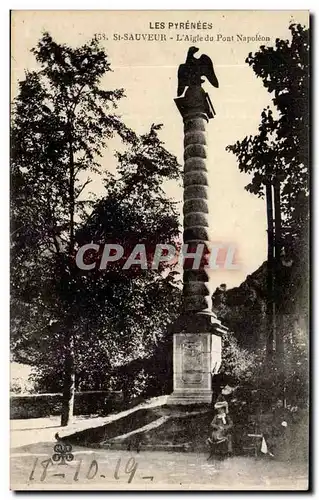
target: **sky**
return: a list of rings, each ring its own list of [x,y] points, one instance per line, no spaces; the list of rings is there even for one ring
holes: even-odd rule
[[[255,271],[266,258],[267,248],[266,217],[265,201],[246,191],[245,186],[250,182],[250,176],[239,171],[235,156],[225,150],[226,146],[257,132],[262,109],[271,104],[271,96],[245,61],[249,52],[256,52],[261,44],[274,45],[276,38],[290,38],[289,24],[296,21],[308,27],[308,11],[85,11],[14,11],[12,15],[11,81],[13,97],[17,90],[17,81],[24,78],[24,71],[37,68],[31,51],[44,31],[49,31],[57,42],[77,46],[86,42],[96,34],[100,34],[101,44],[108,54],[113,72],[108,72],[100,84],[104,89],[124,88],[127,97],[120,101],[118,111],[124,122],[138,133],[144,133],[148,131],[152,123],[162,123],[163,127],[160,136],[168,150],[177,156],[179,162],[183,164],[183,123],[175,104],[178,65],[185,61],[188,48],[194,44],[200,49],[198,55],[205,53],[211,57],[219,83],[219,89],[212,88],[207,81],[202,85],[208,91],[217,115],[207,125],[208,141],[208,166],[211,198],[209,203],[213,241],[235,245],[239,262],[239,270],[215,270],[212,279],[214,287],[226,282],[228,288],[239,285],[247,275]],[[164,35],[164,41],[127,41],[123,38],[127,34]],[[114,169],[113,144],[101,160],[106,169]],[[166,188],[167,193],[177,200],[182,200],[182,189],[171,183]],[[97,194],[103,194],[103,185],[97,177],[90,186]],[[184,35],[207,36],[214,39],[209,41],[187,40]],[[186,21],[199,23],[200,29],[185,29]],[[163,23],[164,29],[154,29],[156,22]],[[203,29],[203,23],[212,23],[212,29]],[[256,39],[257,35],[270,39],[263,41]],[[244,37],[252,37],[250,41],[239,41]]]

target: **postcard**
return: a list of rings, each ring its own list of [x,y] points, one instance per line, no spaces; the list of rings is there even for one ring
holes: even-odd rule
[[[102,11],[16,10],[11,12],[11,374],[10,397],[11,421],[11,489],[16,490],[59,490],[306,491],[309,487],[309,83],[309,11]]]

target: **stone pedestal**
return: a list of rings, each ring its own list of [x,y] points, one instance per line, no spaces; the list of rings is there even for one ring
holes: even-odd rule
[[[168,404],[210,404],[212,400],[212,377],[218,373],[221,364],[222,344],[222,336],[227,330],[213,314],[203,313],[194,313],[182,313],[174,326],[173,341],[173,393],[169,396]]]
[[[198,269],[192,268],[189,263],[184,262],[183,283],[183,310],[178,320],[174,326],[173,362],[174,388],[173,394],[169,397],[169,404],[211,403],[212,397],[212,376],[218,372],[221,362],[221,335],[227,330],[221,324],[212,310],[210,279],[210,274],[207,268],[207,260],[203,258]],[[182,116],[184,124],[184,227],[183,240],[188,246],[188,252],[195,253],[198,245],[203,245],[205,256],[209,257],[210,241],[210,217],[209,213],[208,192],[209,185],[207,171],[207,139],[206,128],[207,122],[216,115],[208,95],[200,86],[190,86],[183,97],[174,100]]]
[[[212,397],[212,374],[217,373],[221,363],[221,337],[207,333],[188,334],[184,333],[176,333],[174,336],[173,350],[174,360],[174,394],[169,398],[169,403],[185,404],[200,403],[211,403]]]

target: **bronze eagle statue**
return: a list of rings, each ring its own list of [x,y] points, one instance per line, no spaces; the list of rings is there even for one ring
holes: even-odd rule
[[[203,54],[198,59],[193,56],[199,49],[193,46],[189,48],[185,64],[180,64],[178,71],[178,86],[177,95],[181,96],[187,86],[199,86],[205,81],[200,77],[205,76],[212,85],[217,88],[219,87],[219,83],[215,74],[213,64],[211,59],[207,55]]]

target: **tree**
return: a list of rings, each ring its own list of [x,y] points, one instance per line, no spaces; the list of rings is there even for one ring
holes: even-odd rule
[[[285,355],[279,364],[275,358],[265,358],[265,341],[266,335],[265,320],[267,292],[267,267],[265,262],[238,287],[227,290],[225,285],[219,285],[213,295],[213,301],[214,309],[225,325],[229,328],[229,333],[223,337],[223,362],[217,381],[232,385],[237,384],[255,391],[254,400],[264,406],[265,410],[283,396],[287,394],[287,402],[292,406],[303,407],[307,406],[308,392],[308,368],[309,356],[307,343],[303,329],[295,320],[294,315],[286,315],[285,320]]]
[[[240,286],[228,290],[224,284],[220,285],[215,291],[212,296],[213,305],[214,309],[223,322],[233,334],[238,343],[239,347],[243,348],[252,352],[256,352],[264,347],[266,336],[265,320],[267,303],[266,270],[266,262],[260,268],[246,278],[246,279]]]
[[[12,344],[16,359],[36,365],[45,388],[59,389],[63,379],[63,402],[61,424],[66,426],[72,414],[75,387],[95,387],[103,383],[117,353],[129,359],[139,356],[142,347],[147,352],[167,324],[170,307],[174,307],[170,274],[163,276],[162,269],[139,276],[133,283],[128,275],[107,273],[84,273],[76,266],[75,255],[80,245],[95,238],[97,242],[124,235],[133,239],[142,236],[153,242],[172,241],[178,235],[178,224],[173,202],[165,198],[160,184],[166,179],[178,178],[180,172],[176,159],[165,150],[157,135],[160,126],[152,126],[149,133],[139,137],[125,126],[113,110],[124,95],[123,89],[103,91],[101,81],[110,69],[108,58],[95,39],[77,49],[56,43],[46,32],[33,52],[40,67],[39,71],[29,72],[19,86],[19,93],[13,104],[11,184],[12,262],[11,274],[12,318]],[[129,149],[118,154],[119,169],[116,177],[109,175],[100,167],[99,159],[114,132],[120,136]],[[103,199],[97,200],[86,194],[91,172],[105,174],[107,190]],[[149,315],[143,313],[143,307],[149,308]],[[123,306],[123,315],[119,314],[119,306]]]
[[[175,202],[169,199],[163,190],[163,183],[167,180],[179,180],[181,171],[175,156],[167,152],[158,136],[159,125],[152,125],[150,131],[140,137],[123,152],[117,154],[118,164],[115,175],[108,174],[105,183],[106,194],[95,205],[90,216],[78,231],[76,236],[79,246],[93,241],[97,244],[114,243],[121,244],[125,251],[126,258],[136,244],[144,244],[147,250],[148,266],[146,270],[134,265],[128,269],[123,269],[123,260],[101,271],[99,265],[99,255],[96,268],[88,273],[78,271],[79,283],[84,283],[84,288],[91,292],[78,294],[81,303],[78,308],[85,311],[86,322],[90,321],[96,336],[99,332],[101,341],[108,352],[104,354],[110,364],[109,375],[115,372],[121,379],[121,372],[118,368],[152,357],[154,350],[165,335],[167,328],[178,312],[181,293],[174,279],[174,264],[164,263],[157,269],[151,269],[151,263],[156,244],[175,244],[179,239],[178,215]],[[124,387],[121,380],[111,382],[118,387]],[[105,364],[101,363],[99,370],[103,373]]]
[[[118,367],[128,365],[136,360],[144,360],[150,357],[179,309],[180,291],[177,287],[169,263],[156,269],[137,270],[133,267],[123,271],[121,262],[118,266],[100,270],[98,265],[93,271],[86,272],[74,267],[74,305],[77,311],[77,322],[78,330],[74,332],[75,353],[76,389],[102,389],[106,387],[121,387],[121,377]],[[157,243],[174,243],[179,235],[178,218],[174,202],[167,198],[161,186],[165,179],[179,179],[180,170],[175,157],[167,153],[157,135],[158,126],[152,126],[150,132],[141,137],[124,153],[117,155],[120,159],[116,175],[107,174],[105,195],[96,202],[90,215],[78,229],[75,236],[77,248],[91,241],[102,245],[107,242],[119,243],[130,251],[137,242],[144,242],[151,251]],[[45,350],[41,352],[43,335],[32,343],[27,335],[26,351],[34,350],[41,368],[39,375],[46,389],[50,392],[59,390],[59,378],[52,377],[53,373],[62,373],[61,359],[53,357],[59,348],[59,333],[55,334],[51,328],[46,337],[48,343]],[[21,357],[23,350],[20,338],[19,352]],[[144,173],[136,178],[136,171]],[[149,165],[143,172],[144,165]]]
[[[272,95],[273,110],[269,107],[263,110],[257,135],[247,137],[226,149],[236,155],[240,170],[253,174],[251,182],[246,186],[247,190],[262,197],[266,194],[268,229],[268,341],[267,346],[268,354],[272,353],[274,324],[277,318],[276,350],[283,355],[283,327],[278,328],[278,323],[284,315],[292,312],[304,314],[307,307],[307,277],[308,272],[307,255],[309,218],[308,199],[309,124],[308,115],[309,83],[309,30],[300,25],[290,24],[291,41],[276,39],[275,47],[261,46],[259,51],[254,54],[250,53],[246,61],[262,81],[264,86]],[[275,304],[277,313],[275,318],[272,310]]]
[[[105,91],[99,87],[102,76],[111,69],[107,57],[94,38],[90,43],[75,49],[57,43],[46,32],[32,51],[41,69],[26,74],[26,79],[19,84],[20,91],[13,105],[12,142],[12,173],[13,285],[13,299],[25,299],[29,294],[37,303],[33,312],[37,318],[42,315],[43,326],[52,319],[63,338],[60,354],[64,361],[64,380],[62,418],[62,425],[66,425],[72,413],[74,393],[74,317],[75,313],[73,277],[74,269],[75,234],[77,226],[86,213],[90,201],[81,198],[90,180],[88,172],[97,173],[99,165],[97,160],[106,144],[106,140],[116,132],[125,140],[134,140],[134,135],[110,110],[123,95],[123,90]],[[16,274],[22,272],[25,286],[22,291]],[[35,274],[41,273],[42,288]],[[59,277],[58,283],[54,278],[56,273]],[[29,299],[26,308],[31,307]]]

